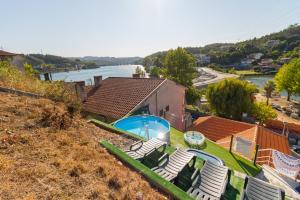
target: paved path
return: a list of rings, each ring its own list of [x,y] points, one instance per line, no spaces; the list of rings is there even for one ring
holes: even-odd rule
[[[205,87],[209,84],[215,83],[221,80],[228,78],[236,78],[240,76],[234,74],[224,73],[217,71],[214,70],[209,68],[203,67],[199,67],[201,68],[198,68],[199,73],[201,73],[200,77],[199,77],[194,80],[194,86],[199,87],[197,88]]]

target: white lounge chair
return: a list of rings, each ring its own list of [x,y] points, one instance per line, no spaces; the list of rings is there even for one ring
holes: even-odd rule
[[[215,165],[215,164],[209,161],[206,161],[198,176],[196,178],[191,187],[187,192],[190,196],[196,199],[215,200],[220,199],[223,194],[225,193],[226,187],[228,180],[228,171],[229,171],[228,167],[224,166]]]
[[[242,195],[241,196],[241,200],[283,200],[285,195],[283,191],[281,189],[266,182],[252,177],[248,177],[246,182],[245,184],[246,188],[244,190]]]
[[[125,151],[128,155],[135,159],[141,159],[150,154],[161,147],[166,146],[167,144],[167,143],[155,138],[152,139],[145,142],[143,141],[139,141],[133,144],[129,147],[129,150]]]
[[[165,179],[169,181],[173,181],[182,170],[185,166],[189,164],[190,161],[194,158],[194,154],[188,152],[182,149],[177,149],[174,153],[169,156],[166,154],[162,156],[159,160],[163,161],[156,167],[152,168],[152,170]]]

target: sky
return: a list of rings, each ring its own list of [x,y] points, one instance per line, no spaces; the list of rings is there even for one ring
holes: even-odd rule
[[[104,0],[0,0],[0,16],[1,20],[0,31],[0,49],[23,54],[36,53],[51,54],[69,57],[90,56],[112,56],[116,57],[139,56],[145,56],[155,52],[177,47],[200,46],[217,42],[235,42],[257,37],[282,30],[292,24],[300,23],[300,0],[294,0]]]

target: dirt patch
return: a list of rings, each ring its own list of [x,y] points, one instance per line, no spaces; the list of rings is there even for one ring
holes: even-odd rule
[[[133,141],[101,129],[87,122],[79,116],[70,116],[65,108],[62,104],[58,104],[46,99],[37,99],[0,93],[0,195],[1,199],[113,199],[167,199],[155,190],[139,174],[134,172],[125,166],[98,144],[99,140],[105,139],[122,148],[127,145]]]

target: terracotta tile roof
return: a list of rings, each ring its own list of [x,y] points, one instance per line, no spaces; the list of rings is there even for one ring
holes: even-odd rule
[[[209,116],[205,117],[200,117],[194,122],[192,127],[189,129],[193,130],[198,131],[202,133],[208,138],[211,140],[216,141],[232,135],[236,134],[254,127],[256,125],[236,121],[218,117],[214,116]]]
[[[236,134],[234,135],[237,136],[241,137],[249,141],[251,141],[255,143],[256,142],[256,138],[257,126],[255,126],[251,128]],[[226,137],[216,141],[216,143],[222,145],[220,146],[226,147],[230,146],[229,143],[230,139],[231,141],[231,136],[228,136]]]
[[[16,54],[8,52],[1,50],[0,51],[0,56],[15,56],[19,54]]]
[[[291,155],[291,152],[289,148],[288,141],[286,137],[278,134],[266,128],[259,126],[257,130],[256,137],[257,137],[256,142],[260,147],[258,148],[263,149],[269,149],[267,148],[275,149],[281,152],[286,154]]]
[[[239,136],[251,141],[259,145],[261,149],[265,149],[272,148],[289,155],[291,154],[289,147],[287,138],[276,133],[264,127],[252,124],[236,121],[230,120],[223,118],[213,116],[201,117],[195,121],[191,130],[195,130],[200,132],[204,134],[208,138],[214,141],[220,145],[227,148],[230,144],[225,142],[229,142],[231,138],[231,135]]]
[[[86,111],[104,116],[109,117],[116,119],[123,117],[131,111],[149,95],[165,81],[165,79],[132,78],[111,77],[102,81],[100,87],[96,88],[89,91],[87,100],[83,104],[83,109]]]

